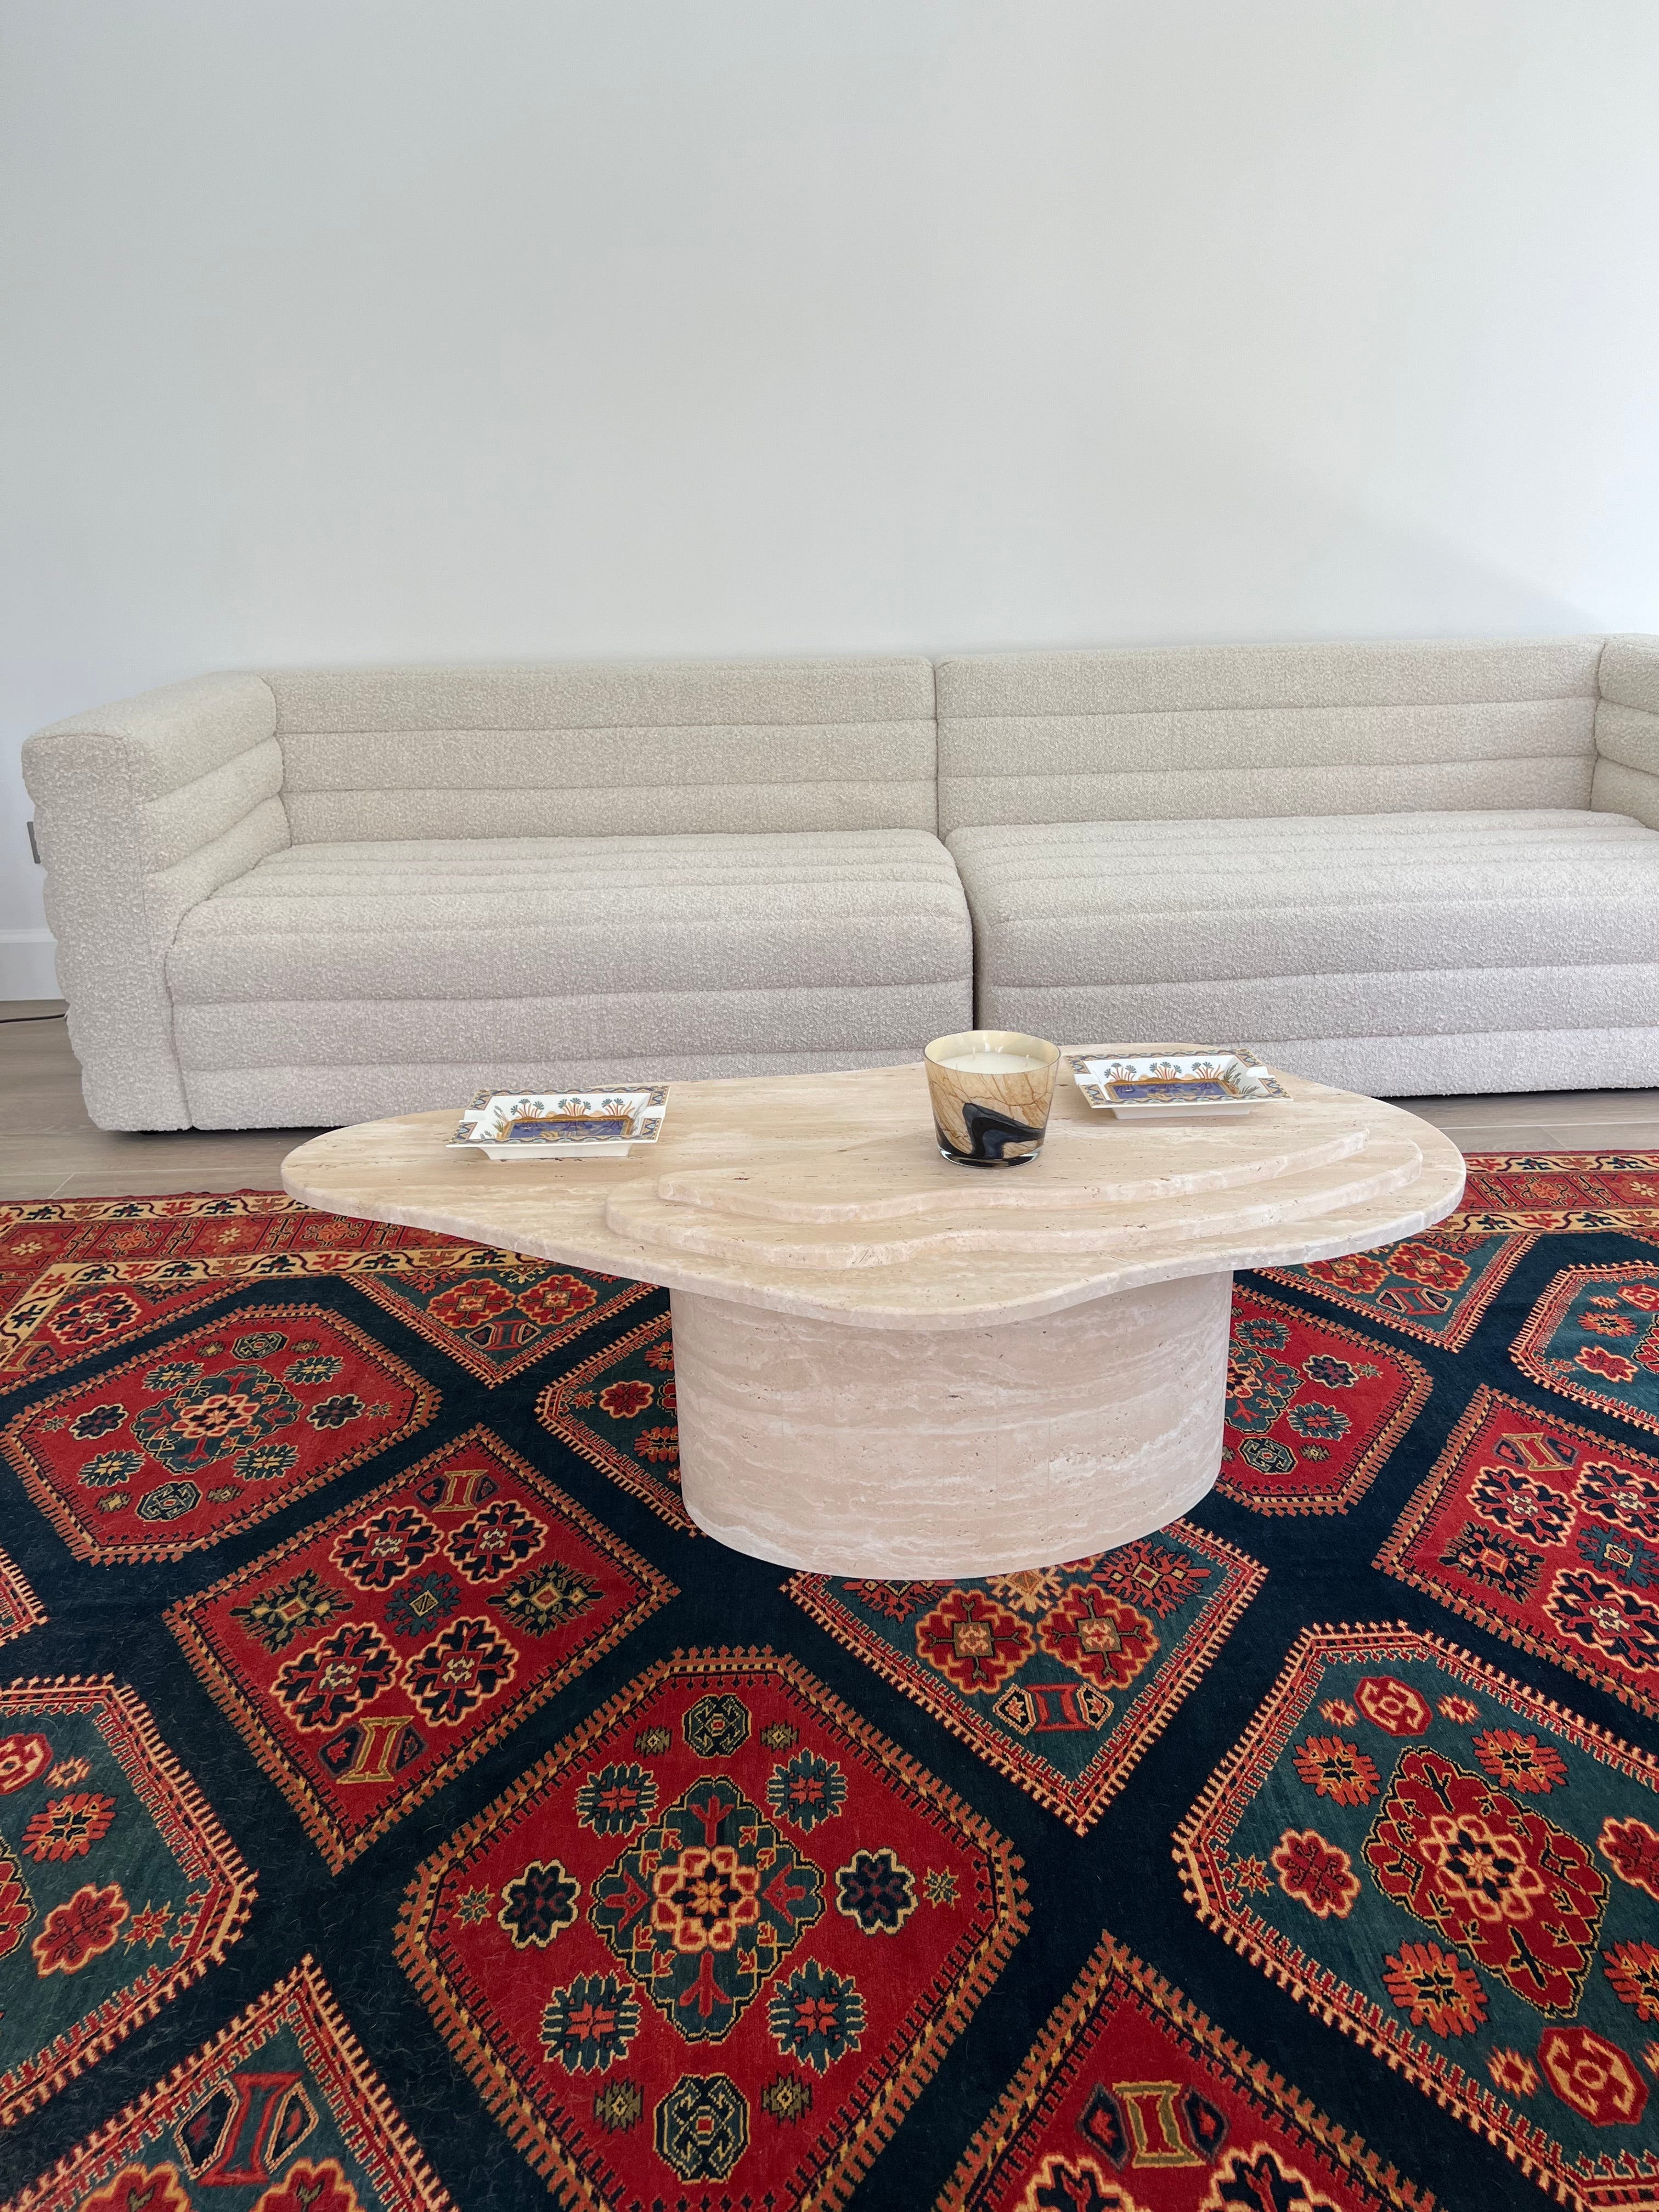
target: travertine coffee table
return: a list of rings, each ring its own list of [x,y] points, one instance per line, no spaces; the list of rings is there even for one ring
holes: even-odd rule
[[[700,1528],[739,1551],[796,1568],[884,1577],[946,1578],[1049,1565],[1115,1546],[1168,1522],[1211,1489],[1220,1464],[1232,1270],[1342,1255],[1410,1235],[1448,1214],[1464,1187],[1462,1157],[1441,1132],[1396,1108],[1284,1076],[1287,1097],[1233,1121],[1132,1123],[1090,1109],[1065,1077],[1041,1158],[1027,1168],[975,1171],[939,1158],[920,1064],[844,1073],[674,1084],[662,1139],[628,1158],[500,1164],[447,1152],[453,1109],[363,1124],[319,1137],[288,1156],[283,1180],[294,1198],[324,1210],[416,1225],[671,1289],[684,1504]]]

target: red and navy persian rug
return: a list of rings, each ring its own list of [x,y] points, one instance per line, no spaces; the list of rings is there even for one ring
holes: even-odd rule
[[[1043,1571],[941,1584],[793,1576],[725,1551],[694,1530],[679,1499],[672,1337],[660,1293],[416,1231],[322,1217],[264,1194],[0,1206],[0,2197],[9,2212],[483,2212],[551,2203],[602,2212],[1484,2212],[1553,2201],[1588,2212],[1659,2212],[1659,1155],[1477,1158],[1457,1217],[1389,1250],[1239,1280],[1223,1476],[1201,1507],[1139,1544]]]

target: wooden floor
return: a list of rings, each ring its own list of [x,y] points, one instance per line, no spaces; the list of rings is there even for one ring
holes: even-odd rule
[[[281,1188],[279,1165],[287,1151],[315,1132],[309,1129],[113,1133],[94,1128],[82,1104],[77,1067],[61,1019],[52,1013],[52,1001],[0,1002],[0,1200]],[[1467,1152],[1659,1149],[1659,1089],[1399,1101],[1444,1128]]]
[[[0,1200],[228,1191],[242,1188],[281,1189],[280,1160],[313,1130],[187,1131],[116,1134],[94,1128],[82,1102],[79,1071],[61,1018],[34,1019],[57,1002],[0,1002]]]

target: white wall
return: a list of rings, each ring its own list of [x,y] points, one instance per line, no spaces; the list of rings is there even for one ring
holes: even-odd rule
[[[0,283],[16,312],[0,404],[9,453],[1,498],[0,994],[52,988],[14,748],[32,726],[112,696],[213,666],[337,660],[984,647],[1042,642],[1659,628],[1659,9],[1651,0],[0,0]]]

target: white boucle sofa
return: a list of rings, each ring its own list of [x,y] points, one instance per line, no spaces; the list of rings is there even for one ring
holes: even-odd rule
[[[890,1062],[971,1021],[972,946],[963,893],[937,827],[933,668],[926,660],[223,675],[179,684],[57,726],[25,745],[63,990],[92,1118],[107,1129],[331,1124],[464,1101],[480,1085],[793,1071]]]
[[[1585,637],[1538,641],[1215,647],[1010,656],[946,661],[938,670],[941,830],[961,871],[975,925],[978,1020],[1058,1039],[1192,1038],[1247,1041],[1273,1062],[1341,1086],[1387,1095],[1655,1085],[1659,1071],[1659,640]]]
[[[479,1085],[794,1071],[899,1060],[972,1019],[1079,1042],[1155,1038],[1246,1042],[1279,1064],[1345,1086],[1394,1094],[1659,1084],[1659,640],[1580,638],[1541,641],[1180,648],[917,660],[279,672],[204,677],[57,725],[25,745],[64,990],[93,1119],[106,1128],[320,1125],[459,1102]]]

